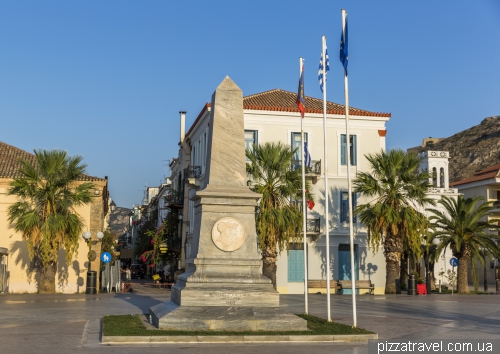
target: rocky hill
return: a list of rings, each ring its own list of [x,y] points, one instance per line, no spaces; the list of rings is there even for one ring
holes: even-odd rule
[[[117,237],[121,236],[126,233],[129,227],[129,222],[130,216],[132,212],[132,209],[120,207],[116,207],[116,209],[111,212],[109,219],[109,224],[111,233]]]
[[[450,182],[460,180],[472,176],[475,172],[500,163],[500,116],[495,116],[484,119],[480,124],[458,133],[450,137],[434,141],[427,139],[426,146],[408,149],[408,151],[413,151],[418,153],[429,150],[436,151],[450,151],[450,162],[449,166]]]

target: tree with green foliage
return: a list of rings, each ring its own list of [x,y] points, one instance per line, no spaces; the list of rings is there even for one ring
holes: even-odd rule
[[[262,195],[256,216],[256,226],[263,263],[263,275],[270,279],[276,289],[276,273],[277,267],[276,263],[279,253],[284,250],[288,250],[291,241],[300,239],[302,232],[302,219],[303,215],[299,207],[294,201],[302,200],[302,188],[301,169],[293,169],[292,164],[292,159],[297,149],[293,149],[289,146],[281,143],[265,143],[246,150],[248,161],[246,166],[247,174],[253,181],[253,190]],[[312,196],[308,192],[308,200],[312,200]]]
[[[387,152],[383,150],[379,153],[365,155],[370,165],[370,172],[358,172],[357,177],[353,183],[355,192],[359,193],[367,199],[367,203],[358,205],[355,210],[355,214],[359,216],[360,222],[367,228],[369,245],[373,250],[378,250],[379,246],[383,244],[386,261],[386,279],[385,294],[391,294],[396,293],[396,281],[399,277],[400,273],[399,263],[401,258],[401,252],[406,248],[419,256],[421,251],[420,246],[428,228],[428,221],[426,217],[421,211],[427,206],[436,204],[426,194],[431,186],[428,172],[419,172],[420,158],[415,154],[405,152],[399,149],[394,149]]]
[[[8,194],[16,196],[18,200],[8,208],[9,221],[13,224],[16,231],[22,233],[23,240],[27,241],[29,255],[31,260],[37,259],[41,264],[41,270],[38,287],[40,293],[55,293],[55,281],[59,251],[64,249],[68,264],[77,252],[80,237],[84,224],[74,208],[91,202],[94,185],[89,182],[82,182],[81,177],[85,173],[86,165],[82,163],[82,156],[69,157],[65,151],[59,150],[34,150],[36,159],[34,163],[24,160],[20,161],[21,166],[19,170],[21,177],[15,178],[10,184]]]
[[[457,293],[468,293],[468,265],[471,260],[473,280],[477,287],[478,277],[475,265],[477,259],[484,268],[486,258],[495,257],[500,258],[500,249],[497,242],[500,238],[497,232],[489,232],[499,229],[498,219],[487,219],[492,207],[491,203],[484,203],[484,199],[480,195],[469,199],[460,194],[457,199],[444,196],[439,202],[443,207],[445,211],[433,209],[427,209],[433,214],[430,218],[433,231],[432,236],[441,240],[437,250],[441,254],[448,246],[452,251],[453,256],[458,259],[457,278]]]
[[[155,227],[156,219],[147,220],[139,233],[135,249],[135,255],[145,264],[150,268],[154,268],[155,271],[160,265],[171,264],[180,257],[180,246],[178,210],[170,211],[159,227]],[[162,254],[161,247],[162,242],[167,245],[166,251]]]

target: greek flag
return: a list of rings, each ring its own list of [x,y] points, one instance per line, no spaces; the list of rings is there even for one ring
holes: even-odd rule
[[[311,155],[310,154],[308,150],[308,146],[307,142],[304,142],[304,159],[305,167],[311,169],[312,163]]]
[[[323,91],[323,86],[326,80],[326,73],[329,69],[329,59],[327,50],[325,47],[325,51],[326,61],[325,59],[326,65],[325,74],[325,78],[323,78],[323,54],[321,54],[319,67],[318,72],[318,78],[321,91],[322,93]]]

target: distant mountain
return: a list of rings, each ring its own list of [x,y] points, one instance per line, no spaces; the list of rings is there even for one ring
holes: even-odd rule
[[[132,215],[132,209],[120,207],[116,207],[116,209],[111,212],[109,219],[109,225],[112,234],[116,237],[121,236],[128,231],[129,225],[130,215]]]
[[[425,151],[450,151],[449,173],[450,177],[450,182],[461,180],[469,177],[478,171],[500,163],[500,116],[493,116],[485,119],[478,125],[472,127],[447,138],[441,139],[424,139],[425,147],[414,147],[407,150],[419,153]]]

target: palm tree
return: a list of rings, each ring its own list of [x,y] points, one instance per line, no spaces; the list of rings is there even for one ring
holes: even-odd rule
[[[8,194],[16,196],[19,200],[8,208],[9,221],[13,224],[16,231],[22,233],[23,238],[27,243],[31,261],[37,259],[41,264],[41,272],[39,282],[39,293],[55,293],[55,281],[59,251],[64,248],[67,264],[71,261],[78,248],[78,239],[83,227],[83,221],[73,208],[90,202],[92,198],[91,190],[95,187],[91,182],[79,182],[86,167],[82,162],[82,156],[69,157],[65,151],[57,150],[34,150],[36,160],[32,163],[25,160],[20,161],[21,166],[19,171],[22,175],[11,182]]]
[[[420,253],[421,238],[426,232],[428,223],[425,215],[417,210],[428,204],[434,205],[433,200],[427,197],[426,193],[430,187],[429,176],[426,172],[418,173],[420,158],[415,154],[407,153],[399,149],[394,149],[387,152],[383,151],[379,153],[365,155],[371,167],[371,173],[359,172],[354,183],[355,191],[368,199],[369,203],[357,205],[355,212],[367,229],[369,246],[377,250],[382,243],[386,260],[386,282],[385,293],[389,294],[396,293],[396,280],[400,274],[399,262],[404,248],[418,254]]]
[[[293,169],[291,161],[296,151],[289,146],[281,143],[265,143],[246,150],[246,155],[249,160],[246,166],[248,175],[254,181],[254,191],[262,195],[260,201],[256,218],[257,233],[259,238],[259,245],[262,253],[263,267],[263,275],[270,279],[276,289],[276,263],[278,254],[283,250],[287,250],[291,241],[300,237],[302,225],[302,213],[297,205],[293,202],[301,199],[302,184],[301,177],[301,169]],[[312,196],[308,192],[308,200],[312,200]]]
[[[463,195],[459,195],[457,199],[448,197],[444,197],[438,202],[444,207],[445,211],[433,209],[429,209],[434,215],[430,217],[433,231],[432,236],[439,239],[441,243],[438,247],[438,253],[442,252],[448,247],[452,250],[453,256],[458,259],[457,280],[457,293],[468,293],[468,263],[470,259],[474,265],[474,260],[479,260],[484,267],[485,257],[500,257],[500,249],[498,245],[495,241],[500,239],[498,234],[489,233],[489,230],[495,229],[499,229],[498,224],[499,220],[493,219],[488,220],[488,214],[492,208],[491,203],[484,203],[477,205],[485,200],[478,196],[466,199]],[[474,280],[477,284],[477,273],[473,271]]]

